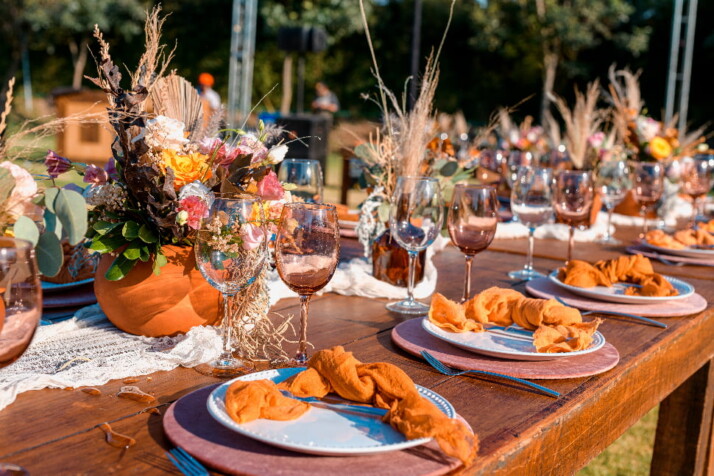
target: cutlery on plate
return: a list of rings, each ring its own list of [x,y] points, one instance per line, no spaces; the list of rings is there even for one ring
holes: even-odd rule
[[[484,326],[485,331],[491,334],[505,336],[512,338],[516,340],[527,341],[532,341],[533,337],[533,332],[525,329],[510,327],[512,326],[504,327],[505,326],[489,325],[488,324]]]
[[[644,324],[658,327],[663,328],[669,327],[664,323],[641,316],[633,314],[615,311],[601,310],[593,310],[582,313],[583,316],[592,314],[621,316],[630,318],[641,322]],[[555,295],[555,299],[559,302],[564,305],[571,306],[559,297]]]
[[[170,461],[186,476],[209,476],[208,470],[199,462],[193,457],[181,448],[177,447],[170,450],[166,454]]]
[[[358,414],[362,416],[376,417],[381,419],[389,410],[358,404],[336,403],[330,403],[315,397],[298,397],[286,390],[281,390],[282,394],[287,397],[308,403],[313,406],[340,412]]]
[[[479,375],[483,375],[501,378],[507,380],[519,383],[544,393],[551,397],[558,398],[561,396],[559,392],[553,390],[526,380],[499,373],[477,370],[456,370],[448,367],[424,349],[421,353],[422,357],[435,369],[444,375],[453,376],[457,376],[467,374],[469,373]]]

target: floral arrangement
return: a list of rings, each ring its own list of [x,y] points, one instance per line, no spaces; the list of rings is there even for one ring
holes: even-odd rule
[[[9,82],[3,108],[0,114],[0,235],[9,235],[29,241],[35,246],[39,269],[44,276],[51,277],[57,275],[65,264],[65,247],[79,244],[84,238],[87,227],[86,205],[81,194],[68,188],[50,187],[40,187],[34,177],[26,169],[15,163],[16,158],[29,150],[33,146],[18,147],[20,140],[31,134],[39,137],[55,132],[71,121],[95,122],[98,118],[88,115],[53,120],[33,127],[28,127],[28,123],[23,124],[11,137],[7,137],[7,121],[12,108],[14,78]]]
[[[509,110],[505,108],[501,108],[498,112],[498,122],[496,130],[500,138],[499,147],[501,150],[508,151],[514,150],[524,152],[530,152],[535,158],[539,158],[545,155],[548,151],[549,147],[543,127],[534,124],[534,120],[532,116],[526,116],[524,120],[519,124],[514,123],[510,116]]]
[[[278,142],[281,130],[260,124],[257,131],[219,130],[223,111],[217,111],[205,122],[201,102],[195,89],[189,82],[174,73],[164,74],[173,52],[167,54],[160,40],[163,21],[159,16],[160,8],[156,8],[146,17],[146,48],[127,88],[122,86],[122,75],[109,54],[109,47],[98,28],[93,32],[100,46],[97,77],[89,79],[108,94],[110,123],[117,135],[112,148],[113,158],[105,169],[94,166],[79,166],[64,158],[48,156],[48,168],[58,173],[74,167],[90,185],[85,193],[89,210],[89,248],[100,253],[111,253],[117,256],[105,275],[108,280],[119,280],[126,276],[137,263],[151,261],[156,275],[167,260],[161,248],[166,245],[192,246],[202,219],[206,218],[216,192],[246,191],[258,194],[265,200],[266,214],[272,221],[277,219],[283,202],[291,198],[279,181],[272,167],[284,158],[287,146]]]

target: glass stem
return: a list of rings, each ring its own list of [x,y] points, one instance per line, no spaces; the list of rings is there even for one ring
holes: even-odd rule
[[[231,326],[232,320],[231,307],[231,301],[234,297],[234,295],[223,294],[223,318],[222,325],[223,349],[221,359],[232,359],[232,331]]]
[[[646,213],[647,215],[647,207],[648,206],[644,205],[641,208],[641,213],[643,221],[643,232],[641,238],[645,239],[644,238],[645,236],[648,232],[648,223]]]
[[[574,245],[574,236],[575,228],[574,226],[570,226],[569,233],[568,250],[567,255],[567,259],[566,263],[570,262],[572,258],[572,256]]]
[[[413,294],[416,270],[416,261],[418,252],[414,251],[408,251],[409,258],[408,279],[408,284],[407,288],[408,294],[408,302],[413,304],[414,300]]]
[[[295,358],[296,362],[302,364],[307,362],[307,325],[309,302],[312,295],[300,295],[301,311],[300,330],[299,347]]]
[[[610,233],[611,227],[611,221],[614,208],[614,206],[611,206],[607,208],[608,217],[607,220],[607,228],[606,230],[605,241],[610,241],[612,238],[611,231]]]
[[[524,268],[526,271],[531,272],[533,271],[533,262],[534,240],[534,236],[535,228],[529,226],[528,244],[527,261]]]
[[[464,292],[462,302],[466,302],[470,297],[471,281],[471,271],[474,255],[465,255],[465,281]]]

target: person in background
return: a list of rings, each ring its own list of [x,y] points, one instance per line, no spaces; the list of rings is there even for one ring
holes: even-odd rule
[[[213,76],[210,73],[204,72],[198,76],[198,85],[199,95],[204,102],[204,112],[210,115],[221,107],[221,100],[219,95],[213,88],[215,81]]]
[[[318,114],[325,114],[331,117],[339,110],[339,102],[337,96],[329,89],[325,83],[321,82],[317,82],[315,86],[316,93],[316,97],[312,104],[313,113]]]

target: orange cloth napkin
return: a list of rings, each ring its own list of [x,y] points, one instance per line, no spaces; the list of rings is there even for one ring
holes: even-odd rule
[[[478,451],[478,439],[462,421],[449,418],[430,402],[420,395],[413,382],[402,370],[392,364],[384,363],[363,364],[340,346],[331,349],[319,351],[310,359],[307,369],[277,386],[273,382],[264,380],[247,382],[238,381],[230,386],[226,395],[226,407],[231,418],[241,423],[260,418],[287,420],[298,418],[309,408],[308,404],[284,397],[280,393],[279,388],[285,388],[298,397],[323,397],[332,391],[344,398],[390,410],[383,419],[409,439],[433,437],[447,455],[455,457],[469,465]]]
[[[641,288],[629,287],[624,292],[628,295],[655,296],[670,296],[677,295],[676,289],[661,275],[655,272],[649,259],[641,255],[634,255],[630,256],[622,256],[615,259],[598,261],[593,265],[587,262],[578,260],[570,260],[565,267],[560,268],[558,278],[566,284],[578,287],[592,287],[600,285],[609,287],[618,282],[624,282],[641,285]]]
[[[536,299],[528,298],[515,290],[493,287],[481,292],[461,306],[438,293],[433,296],[428,318],[434,325],[454,332],[483,331],[485,323],[507,326],[515,323],[528,330],[535,330],[534,342],[537,352],[551,353],[556,352],[567,352],[586,349],[592,343],[592,336],[600,323],[600,319],[583,324],[581,314],[577,309],[565,306],[553,299]]]
[[[699,223],[698,226],[699,229],[705,230],[711,233],[714,233],[714,219],[713,219],[706,223]]]
[[[673,249],[683,249],[689,246],[704,245],[714,245],[714,219],[706,224],[700,224],[698,229],[693,229],[681,230],[674,233],[674,237],[661,230],[653,230],[648,232],[645,238],[649,244],[656,246]]]

